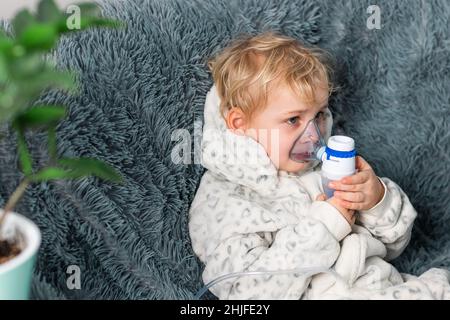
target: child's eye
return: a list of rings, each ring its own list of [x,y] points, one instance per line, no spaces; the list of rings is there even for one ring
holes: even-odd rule
[[[289,118],[287,121],[288,124],[292,125],[296,125],[298,123],[299,117],[297,116],[295,117]]]

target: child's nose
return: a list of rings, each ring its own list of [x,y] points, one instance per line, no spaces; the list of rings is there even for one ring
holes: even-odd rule
[[[314,143],[315,143],[319,141],[319,136],[318,138],[317,132],[313,132],[313,133],[309,135],[310,140]]]
[[[307,135],[308,139],[314,143],[318,141],[319,141],[319,137],[317,131],[314,126],[309,126],[307,129]]]

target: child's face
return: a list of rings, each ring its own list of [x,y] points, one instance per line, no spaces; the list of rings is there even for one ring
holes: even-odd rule
[[[246,127],[256,130],[250,135],[263,146],[271,160],[278,169],[290,172],[298,172],[307,168],[311,163],[299,163],[290,159],[289,156],[290,151],[295,141],[303,131],[309,120],[314,119],[317,113],[327,108],[328,102],[328,90],[318,87],[316,91],[316,102],[309,104],[303,102],[286,84],[272,89],[268,96],[267,107],[262,111],[256,113],[252,118]],[[277,143],[274,135],[274,142],[272,146],[271,130],[278,130],[279,143]],[[311,138],[319,140],[318,136]]]

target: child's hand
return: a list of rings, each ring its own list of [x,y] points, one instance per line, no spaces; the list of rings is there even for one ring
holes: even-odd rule
[[[356,167],[358,171],[356,174],[344,178],[339,181],[334,181],[330,187],[336,190],[334,193],[334,197],[339,204],[345,208],[355,210],[368,210],[375,206],[382,198],[384,194],[384,188],[382,183],[381,183],[371,167],[361,156],[356,156]]]
[[[323,194],[319,194],[316,198],[316,201],[325,201],[325,200],[335,207],[342,215],[347,221],[350,225],[353,225],[356,219],[356,217],[354,214],[354,210],[350,210],[345,208],[340,205],[335,197],[332,197],[327,200],[326,194],[322,193]]]

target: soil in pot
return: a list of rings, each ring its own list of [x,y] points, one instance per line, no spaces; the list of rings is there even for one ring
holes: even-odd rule
[[[0,241],[0,265],[12,259],[21,253],[21,249],[17,241],[1,240]]]

